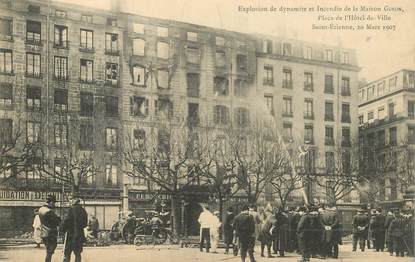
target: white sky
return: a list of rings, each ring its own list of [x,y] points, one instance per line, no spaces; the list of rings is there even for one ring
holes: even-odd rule
[[[339,44],[356,50],[360,67],[362,67],[359,77],[371,81],[404,68],[415,70],[415,0],[316,0],[312,1],[300,0],[213,0],[121,0],[121,10],[146,16],[170,19],[246,33],[254,33],[269,34],[284,37],[330,44]],[[269,5],[290,7],[303,6],[331,6],[336,5],[343,8],[346,4],[350,6],[354,4],[360,6],[364,4],[372,6],[384,7],[385,5],[402,7],[406,12],[393,14],[393,21],[397,26],[397,30],[393,32],[376,31],[372,32],[368,31],[311,31],[311,24],[317,22],[315,13],[289,14],[283,15],[275,13],[255,13],[247,14],[238,12],[238,5],[250,6],[271,6]],[[110,0],[52,0],[54,1],[65,2],[105,9],[110,8]],[[367,24],[367,20],[359,23]]]

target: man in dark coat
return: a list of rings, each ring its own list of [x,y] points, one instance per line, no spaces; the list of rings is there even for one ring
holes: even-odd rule
[[[388,232],[389,232],[390,237],[392,240],[392,244],[393,248],[391,253],[390,251],[390,255],[393,255],[393,252],[395,252],[396,256],[400,256],[402,257],[404,256],[405,248],[404,238],[406,226],[407,221],[406,220],[399,211],[395,211],[395,218],[390,224]]]
[[[41,236],[42,240],[45,245],[46,249],[46,255],[45,262],[51,262],[52,256],[57,246],[57,232],[58,234],[57,226],[60,224],[61,220],[55,213],[53,209],[55,206],[56,198],[53,194],[48,194],[46,200],[46,204],[39,208],[39,216],[41,224]]]
[[[240,214],[235,217],[234,222],[234,231],[235,235],[239,242],[241,259],[244,262],[248,252],[251,262],[255,262],[254,254],[255,240],[255,223],[254,218],[250,213],[249,215],[249,210],[248,206],[243,206]]]
[[[385,241],[386,247],[388,251],[388,252],[393,253],[392,241],[389,236],[389,232],[388,232],[390,224],[394,219],[395,218],[392,211],[389,210],[385,218],[385,222],[384,226],[385,232]]]
[[[338,257],[338,244],[335,238],[335,231],[338,227],[338,220],[337,213],[329,206],[325,211],[320,214],[319,219],[322,229],[323,229],[321,242],[322,244],[322,259],[333,254],[334,257]]]
[[[309,213],[307,213],[307,210],[304,206],[299,209],[300,218],[297,229],[298,243],[299,247],[302,257],[301,262],[309,261],[311,254],[311,249],[315,240],[315,229],[318,223],[318,215],[317,208],[312,205],[309,209]]]
[[[368,234],[369,218],[367,214],[365,214],[365,212],[364,208],[362,208],[358,211],[357,215],[354,216],[352,224],[353,230],[352,228],[353,238],[353,251],[356,251],[357,246],[357,242],[359,242],[359,244],[361,251],[365,251],[365,244]]]
[[[274,244],[273,248],[275,253],[279,252],[279,256],[283,257],[288,246],[288,233],[289,227],[288,216],[287,216],[282,208],[278,208],[275,215],[274,230],[273,237],[274,235]]]
[[[376,251],[377,252],[381,251],[383,252],[384,251],[385,233],[385,227],[384,229],[385,221],[385,216],[381,213],[382,209],[377,209],[372,217],[371,229],[372,231],[372,236],[374,240],[374,247]]]
[[[83,250],[83,245],[85,241],[84,229],[87,225],[88,221],[88,217],[86,212],[84,208],[80,204],[80,198],[74,197],[70,200],[72,205],[69,210],[68,214],[64,221],[63,221],[61,229],[64,234],[65,232],[64,262],[70,262],[71,253],[74,252],[75,256],[75,262],[81,262],[81,254]]]
[[[235,216],[233,212],[233,208],[231,207],[229,207],[226,214],[223,225],[224,240],[225,246],[225,254],[228,254],[230,245],[232,245],[233,241],[233,225]]]
[[[404,240],[406,244],[408,255],[408,256],[413,257],[415,256],[414,250],[415,246],[414,237],[415,239],[415,221],[414,210],[409,210],[407,216],[407,222],[405,232]]]

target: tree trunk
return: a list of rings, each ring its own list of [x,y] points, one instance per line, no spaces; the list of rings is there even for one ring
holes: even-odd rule
[[[179,197],[175,194],[173,193],[171,196],[171,210],[172,224],[172,228],[173,232],[177,235],[179,235],[180,219],[179,217],[180,213],[178,209],[179,207]]]
[[[222,224],[223,218],[223,201],[221,193],[219,196],[219,217],[222,227],[221,225],[221,229],[223,226],[223,222]],[[223,230],[221,230],[220,229],[219,234],[220,239],[224,239],[223,238],[222,234]]]

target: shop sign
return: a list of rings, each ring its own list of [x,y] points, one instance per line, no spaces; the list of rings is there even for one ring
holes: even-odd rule
[[[46,196],[50,193],[55,195],[58,202],[62,200],[62,193],[54,192],[31,191],[11,190],[10,190],[0,189],[0,201],[40,201],[42,202],[46,200]],[[68,199],[69,194],[65,194],[63,201],[67,201]]]

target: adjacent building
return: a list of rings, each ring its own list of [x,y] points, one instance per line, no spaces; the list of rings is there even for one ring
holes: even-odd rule
[[[415,108],[415,71],[404,69],[364,85],[359,88],[359,138],[362,149],[362,172],[373,172],[373,177],[379,178],[379,184],[376,191],[372,192],[373,196],[367,196],[381,203],[385,206],[399,206],[402,202],[403,192],[413,183],[414,171],[414,166],[415,120],[414,116]]]

